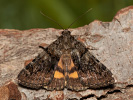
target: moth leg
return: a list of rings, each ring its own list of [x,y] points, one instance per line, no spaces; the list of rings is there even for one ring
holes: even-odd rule
[[[42,46],[39,46],[39,48],[43,49],[45,52],[46,50],[47,49]]]

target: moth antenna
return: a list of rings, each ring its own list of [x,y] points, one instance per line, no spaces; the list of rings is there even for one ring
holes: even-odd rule
[[[61,27],[64,31],[64,29],[61,25],[51,18],[46,15],[40,11],[41,14],[46,17],[50,20],[57,24],[59,27],[60,25],[60,29]]]
[[[71,27],[69,26],[71,26],[80,18],[86,14],[93,9],[91,8],[84,13],[78,17],[68,26],[66,30],[69,28]]]

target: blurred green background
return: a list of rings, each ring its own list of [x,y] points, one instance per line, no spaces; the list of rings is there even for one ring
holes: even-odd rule
[[[82,26],[88,24],[94,20],[97,19],[103,21],[111,21],[113,17],[117,12],[119,10],[125,7],[129,6],[133,4],[133,0],[0,0],[0,28],[3,29],[17,29],[24,30],[34,28],[60,28],[59,26],[42,15],[40,14],[40,10],[41,11],[48,16],[55,20],[65,28],[66,28],[79,16],[85,12],[89,9],[91,8],[93,9],[77,21],[70,27],[73,28],[74,28]]]

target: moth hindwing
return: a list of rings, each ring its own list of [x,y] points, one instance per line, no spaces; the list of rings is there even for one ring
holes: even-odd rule
[[[77,91],[82,90],[84,90],[88,88],[99,88],[107,86],[114,83],[114,79],[110,70],[101,63],[98,59],[93,56],[83,44],[74,38],[68,30],[64,30],[63,32],[62,30],[62,35],[55,41],[46,48],[43,48],[43,52],[39,54],[36,58],[23,69],[21,71],[18,76],[19,84],[20,84],[27,87],[35,89],[44,88],[48,90],[62,90],[65,88]]]

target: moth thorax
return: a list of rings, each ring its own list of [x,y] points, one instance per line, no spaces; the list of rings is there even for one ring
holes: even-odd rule
[[[66,72],[67,71],[69,70],[69,66],[71,66],[71,56],[68,54],[64,54],[62,57],[62,62],[63,68]]]

